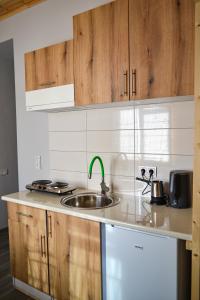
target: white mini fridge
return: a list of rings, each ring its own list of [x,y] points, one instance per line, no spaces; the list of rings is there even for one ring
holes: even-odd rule
[[[190,258],[185,249],[185,242],[169,237],[133,230],[107,224],[102,225],[102,247],[103,291],[103,300],[190,300],[190,281],[189,277],[190,267]]]

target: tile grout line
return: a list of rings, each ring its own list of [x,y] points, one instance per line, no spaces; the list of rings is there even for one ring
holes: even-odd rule
[[[172,130],[194,130],[194,127],[156,127],[154,128],[125,128],[107,129],[87,129],[87,132],[112,132],[129,131],[149,131]],[[49,131],[49,134],[54,133],[83,133],[86,131],[84,130],[75,130],[77,131],[69,130],[59,130],[55,131]]]

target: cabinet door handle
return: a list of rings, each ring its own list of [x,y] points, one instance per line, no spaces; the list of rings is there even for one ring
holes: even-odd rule
[[[137,83],[137,76],[136,69],[132,70],[132,96],[136,95],[137,91],[137,87],[136,89]]]
[[[52,238],[52,218],[50,214],[48,217],[48,236]]]
[[[46,254],[47,256],[46,251],[46,238],[47,237],[43,236],[44,244],[44,249],[43,254],[44,252],[44,256],[46,259]]]
[[[128,96],[128,71],[126,71],[123,73],[124,79],[124,96]]]
[[[24,213],[19,211],[17,211],[16,214],[20,216],[31,218],[33,218],[33,216],[29,214]]]
[[[46,240],[45,236],[41,235],[41,255],[43,258],[43,255],[46,259]]]
[[[39,86],[49,86],[57,83],[54,81],[49,81],[44,83],[39,84]]]
[[[143,246],[136,244],[133,246],[137,249],[142,250],[145,248]]]
[[[40,238],[41,246],[41,255],[43,258],[43,236],[41,234],[41,240]]]

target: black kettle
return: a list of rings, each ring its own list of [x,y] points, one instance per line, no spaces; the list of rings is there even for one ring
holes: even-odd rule
[[[192,183],[192,171],[176,170],[170,172],[169,185],[169,204],[171,207],[178,208],[187,208],[191,206],[192,193],[191,189]]]

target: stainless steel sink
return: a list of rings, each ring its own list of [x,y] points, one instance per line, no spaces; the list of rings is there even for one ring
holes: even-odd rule
[[[64,206],[73,208],[84,209],[97,209],[110,207],[115,205],[119,203],[119,199],[115,199],[114,197],[104,195],[90,192],[91,193],[82,193],[65,197],[61,199],[61,204]]]

